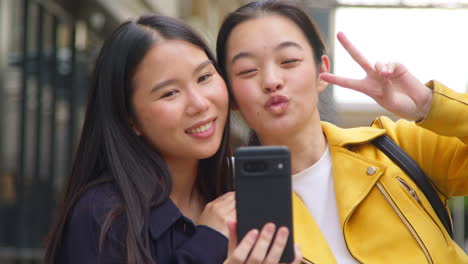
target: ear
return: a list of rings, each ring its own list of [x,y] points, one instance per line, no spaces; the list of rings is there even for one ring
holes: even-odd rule
[[[328,56],[324,55],[322,55],[322,61],[318,70],[318,75],[322,73],[329,73],[330,71],[330,62]],[[319,93],[324,91],[328,84],[328,83],[324,81],[321,79],[319,79],[319,81],[317,89]]]
[[[133,130],[137,136],[141,136],[142,134],[138,127],[137,127],[136,123],[133,118],[129,118],[130,125]]]

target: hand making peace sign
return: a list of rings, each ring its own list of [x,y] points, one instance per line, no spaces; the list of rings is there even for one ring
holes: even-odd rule
[[[403,118],[411,120],[421,120],[425,118],[429,112],[432,101],[432,90],[428,88],[418,80],[407,70],[405,66],[399,63],[384,63],[378,62],[373,66],[349,40],[344,33],[340,32],[337,35],[338,40],[355,61],[363,68],[367,75],[364,79],[359,80],[343,77],[328,73],[323,73],[320,75],[321,79],[329,83],[348,88],[364,93],[372,98],[380,105],[387,110]]]

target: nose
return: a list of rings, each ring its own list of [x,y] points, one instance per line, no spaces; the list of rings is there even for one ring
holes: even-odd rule
[[[201,113],[209,109],[210,102],[206,95],[201,92],[203,91],[198,90],[195,88],[188,92],[189,95],[188,98],[188,105],[186,109],[187,114],[190,115],[195,115],[199,113]]]
[[[280,89],[284,87],[284,82],[280,75],[280,74],[277,69],[275,69],[272,67],[269,68],[264,71],[263,82],[263,89],[265,93],[273,93]]]

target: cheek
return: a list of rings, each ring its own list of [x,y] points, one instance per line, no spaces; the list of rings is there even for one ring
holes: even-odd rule
[[[147,105],[140,108],[138,112],[136,117],[138,121],[138,125],[141,131],[145,137],[153,138],[158,135],[162,133],[172,127],[177,114],[178,110],[173,107],[167,107],[170,105],[166,105],[166,107],[159,105]]]
[[[211,99],[216,106],[220,109],[227,114],[229,105],[229,98],[228,91],[226,85],[223,80],[220,78],[214,82],[212,87],[211,90],[211,96],[210,94]]]
[[[317,91],[318,85],[318,76],[315,71],[309,67],[304,67],[294,72],[294,74],[290,75],[286,82],[290,88],[295,90],[299,93],[302,93],[303,96],[306,96]]]
[[[234,80],[231,84],[231,88],[233,93],[234,99],[235,99],[238,106],[240,107],[252,105],[253,104],[251,103],[255,101],[257,96],[256,91],[257,91],[255,83],[249,80]]]

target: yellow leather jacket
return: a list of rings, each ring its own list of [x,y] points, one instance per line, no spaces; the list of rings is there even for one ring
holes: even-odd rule
[[[402,120],[394,122],[385,117],[379,118],[369,127],[342,129],[325,122],[321,123],[330,148],[332,158],[334,182],[338,212],[346,244],[351,254],[362,263],[451,263],[468,263],[468,257],[458,245],[451,239],[426,198],[419,189],[400,168],[368,141],[386,133],[417,162],[438,189],[440,198],[444,201],[451,196],[468,196],[468,95],[456,93],[436,81],[426,84],[435,91],[430,112],[425,120],[416,124]],[[293,201],[295,241],[300,244],[303,255],[307,262],[318,264],[332,264],[336,261],[316,223],[299,197],[294,194]]]

